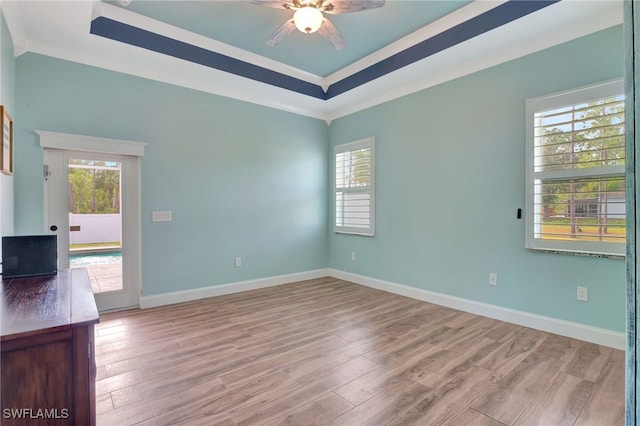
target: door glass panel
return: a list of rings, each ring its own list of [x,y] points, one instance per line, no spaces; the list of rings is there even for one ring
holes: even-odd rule
[[[121,163],[114,161],[76,159],[70,158],[68,163],[69,233],[69,256],[71,268],[87,268],[94,293],[118,292],[123,290],[122,246],[121,190]]]

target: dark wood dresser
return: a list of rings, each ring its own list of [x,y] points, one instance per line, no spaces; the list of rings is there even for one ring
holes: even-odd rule
[[[1,354],[0,375],[0,425],[95,425],[96,419],[95,402],[95,380],[96,370],[94,354],[94,324],[100,321],[88,274],[86,269],[61,270],[56,276],[4,279],[0,288],[0,348]]]

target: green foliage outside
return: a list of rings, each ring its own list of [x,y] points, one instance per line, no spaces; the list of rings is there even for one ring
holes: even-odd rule
[[[352,185],[356,187],[368,186],[370,183],[370,151],[368,148],[354,151],[352,153],[349,176],[351,177]]]
[[[75,214],[116,214],[120,212],[120,170],[117,163],[111,162],[88,160],[70,160],[69,167],[69,212]]]
[[[570,235],[572,240],[589,241],[616,242],[621,243],[625,241],[626,235],[626,227],[624,219],[609,219],[607,223],[607,231],[601,233],[600,229],[601,227],[597,219],[591,218],[578,218],[576,221],[578,230],[575,235],[571,236],[571,224],[570,219],[552,218],[543,222],[542,227],[542,231],[545,239],[550,239],[567,240]]]
[[[625,157],[624,126],[624,99],[619,97],[543,112],[538,117],[541,136],[537,141],[539,162],[536,166],[536,171],[598,168],[624,165]],[[556,239],[587,239],[591,240],[624,242],[625,221],[620,214],[623,210],[625,182],[623,177],[604,177],[564,180],[543,180],[539,188],[542,197],[541,218],[543,238]]]

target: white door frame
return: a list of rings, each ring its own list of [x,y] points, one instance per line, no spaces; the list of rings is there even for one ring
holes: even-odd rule
[[[123,214],[122,218],[123,248],[126,257],[123,261],[123,282],[130,293],[121,292],[103,293],[96,299],[100,311],[116,309],[139,305],[139,299],[141,291],[141,238],[140,189],[141,183],[140,158],[144,153],[144,143],[41,131],[36,131],[40,136],[40,144],[44,149],[44,166],[56,161],[56,166],[64,175],[64,181],[68,183],[68,158],[82,158],[111,159],[122,163],[122,187],[127,189],[122,191]],[[61,240],[60,246],[68,248],[68,214],[58,218],[58,235]],[[47,180],[44,181],[44,227],[46,233],[50,233],[49,204],[57,201],[47,199],[49,190]],[[67,188],[57,188],[64,194],[59,202],[65,205],[58,207],[68,212]],[[68,253],[60,253],[60,268],[68,267]],[[61,180],[55,179],[60,185]]]

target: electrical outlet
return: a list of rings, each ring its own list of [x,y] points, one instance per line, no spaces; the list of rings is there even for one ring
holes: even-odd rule
[[[577,289],[577,300],[582,301],[588,301],[588,288],[586,287],[578,286]]]
[[[356,254],[357,253],[353,252],[351,254],[351,261],[356,261]]]
[[[496,273],[490,273],[489,276],[489,284],[493,286],[496,286],[497,284],[498,277]]]
[[[242,261],[240,257],[236,257],[235,260],[235,267],[241,267],[242,265]]]

